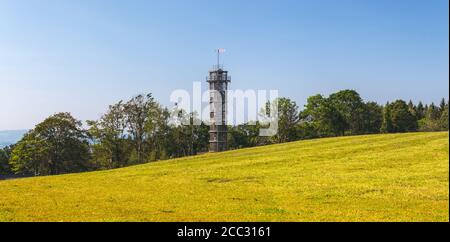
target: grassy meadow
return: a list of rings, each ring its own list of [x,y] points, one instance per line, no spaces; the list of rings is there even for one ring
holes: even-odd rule
[[[120,169],[97,172],[0,181],[0,221],[449,221],[449,132],[430,133],[418,133],[375,135],[319,139],[202,155],[152,163]]]

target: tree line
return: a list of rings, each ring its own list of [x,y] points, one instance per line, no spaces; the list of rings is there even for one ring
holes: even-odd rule
[[[180,111],[177,115],[178,121],[189,121],[190,125],[178,125],[171,122],[170,111],[159,104],[151,94],[136,96],[125,102],[121,101],[113,105],[97,120],[86,121],[88,128],[83,128],[82,122],[73,117],[70,113],[58,113],[49,117],[25,134],[21,140],[13,145],[0,149],[0,174],[17,174],[31,176],[50,175],[117,168],[154,161],[186,156],[207,152],[209,145],[209,127],[200,120],[201,125],[193,125],[196,114]],[[448,131],[449,104],[444,98],[438,106],[433,103],[429,105],[398,100],[381,105],[374,102],[365,102],[355,90],[342,90],[326,97],[319,94],[308,98],[305,107],[301,110],[294,100],[287,98],[279,98],[276,103],[278,107],[278,134],[272,137],[259,137],[259,130],[265,126],[261,123],[247,123],[229,127],[228,140],[228,149],[235,149],[314,138],[384,133],[427,131]]]

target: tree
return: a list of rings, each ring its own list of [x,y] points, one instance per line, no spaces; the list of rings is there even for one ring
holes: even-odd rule
[[[401,100],[396,100],[396,101],[392,103],[387,107],[389,112],[389,116],[386,118],[389,118],[392,126],[390,132],[409,132],[416,131],[417,129],[417,121],[413,114],[409,111],[409,108],[405,101]]]
[[[194,155],[198,154],[200,152],[207,152],[209,149],[209,130],[210,130],[208,125],[207,125],[203,122],[200,123],[202,124],[193,127],[194,129],[194,143],[193,147]]]
[[[230,126],[228,129],[227,144],[229,149],[238,149],[242,148],[249,147],[249,141],[248,143],[249,136],[247,132],[246,133],[245,125],[240,125],[233,127],[234,126]]]
[[[419,102],[417,106],[416,107],[415,111],[417,120],[420,120],[424,118],[425,116],[425,107],[424,107],[422,102]]]
[[[85,132],[81,127],[81,122],[72,117],[69,113],[59,113],[49,117],[26,134],[15,146],[11,153],[10,164],[13,170],[16,174],[37,175],[52,175],[73,172],[79,172],[89,170],[89,146]]]
[[[208,151],[209,145],[209,127],[199,119],[197,113],[189,113],[182,109],[176,107],[171,111],[171,115],[167,109],[164,110],[165,115],[160,118],[160,124],[155,133],[157,136],[152,136],[151,140],[157,145],[162,152],[171,157],[180,157],[190,155],[194,155],[200,152],[204,152]]]
[[[391,106],[389,102],[384,106],[383,111],[383,118],[382,125],[380,131],[382,133],[389,133],[394,131],[393,128],[392,120],[391,115]]]
[[[360,96],[356,91],[352,90],[343,90],[336,93],[330,95],[329,99],[335,110],[341,114],[339,115],[343,118],[344,122],[341,126],[345,129],[342,132],[344,136],[346,130],[349,129],[352,134],[359,134],[364,133],[364,115],[365,109],[364,104]]]
[[[169,124],[170,112],[166,109],[159,108],[159,105],[156,105],[153,114],[152,121],[146,124],[145,130],[148,134],[151,153],[150,161],[154,161],[160,159],[166,159],[172,155],[171,149],[173,146],[171,128]]]
[[[342,115],[328,98],[324,98],[323,96],[319,94],[314,96],[309,97],[305,106],[305,110],[301,114],[302,118],[302,122],[310,122],[312,126],[316,129],[319,136],[321,137],[333,135],[337,136],[346,134],[344,133],[348,125]]]
[[[6,153],[3,149],[0,149],[0,174],[4,174],[8,173],[9,167],[8,161],[9,159]]]
[[[124,106],[121,100],[119,103],[110,106],[107,112],[97,121],[87,121],[89,127],[88,134],[93,140],[92,144],[93,162],[98,166],[97,169],[109,169],[126,166],[129,160],[131,148],[129,140],[126,131],[127,125],[125,117]]]
[[[441,114],[440,113],[440,109],[433,103],[432,102],[430,106],[429,104],[426,114],[425,112],[425,118],[430,120],[434,120],[434,121],[439,119]]]
[[[312,122],[309,122],[303,119],[298,123],[298,124],[296,127],[297,139],[302,140],[315,138],[320,137],[320,136],[317,130]]]
[[[277,142],[280,143],[295,140],[296,138],[296,132],[295,128],[299,120],[299,108],[295,102],[287,98],[280,98],[276,100],[278,107],[278,132],[276,136]]]
[[[368,102],[363,105],[364,109],[363,120],[363,132],[366,133],[372,134],[377,133],[380,131],[383,121],[383,109],[381,106],[374,102]]]
[[[127,124],[128,132],[131,136],[134,149],[136,157],[136,162],[141,163],[145,161],[146,157],[150,152],[146,148],[146,143],[148,140],[148,131],[152,126],[154,122],[153,118],[155,110],[158,108],[158,105],[150,93],[146,95],[139,95],[133,98],[127,102],[124,106],[124,110]]]
[[[417,108],[414,104],[412,100],[411,99],[408,103],[408,109],[411,114],[413,114],[413,115],[416,119],[417,120],[418,120],[416,111],[417,109]]]
[[[449,129],[449,105],[447,104],[444,108],[442,112],[441,118],[440,118],[439,122],[440,130],[444,130],[448,131]]]
[[[445,110],[447,106],[447,104],[445,98],[442,98],[439,106],[439,112],[441,116],[442,114]]]
[[[10,154],[11,156],[11,151],[13,146],[7,146],[3,148],[0,148],[0,175],[10,174],[12,173],[11,168],[9,164]]]

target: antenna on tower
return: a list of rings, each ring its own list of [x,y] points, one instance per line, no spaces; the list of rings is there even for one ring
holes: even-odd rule
[[[217,49],[217,66],[219,69],[220,65],[220,55],[221,53],[225,53],[225,49],[221,48]]]

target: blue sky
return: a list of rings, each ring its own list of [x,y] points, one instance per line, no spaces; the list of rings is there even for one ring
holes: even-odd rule
[[[154,1],[80,0],[0,0],[0,130],[30,128],[54,112],[67,111],[82,120],[98,118],[110,104],[143,92],[151,92],[163,105],[170,106],[169,95],[175,89],[192,90],[192,81],[204,81],[208,70],[215,61],[214,49],[221,47],[228,49],[223,60],[233,79],[231,89],[279,89],[280,95],[292,98],[302,106],[308,96],[321,93],[326,95],[341,89],[356,89],[364,99],[384,103],[398,98],[437,102],[443,97],[448,97],[449,79],[449,0],[307,0],[278,1],[250,0],[219,1],[207,0]]]

